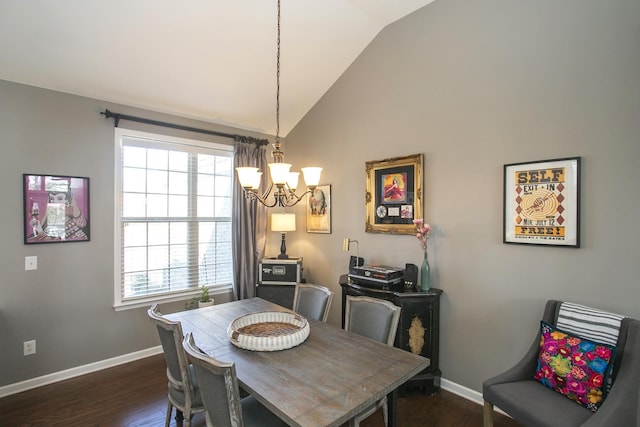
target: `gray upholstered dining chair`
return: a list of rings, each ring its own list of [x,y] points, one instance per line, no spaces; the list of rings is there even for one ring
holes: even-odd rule
[[[345,310],[345,330],[347,330],[377,341],[393,346],[395,339],[401,311],[401,307],[395,305],[388,301],[365,296],[347,296]],[[387,397],[385,396],[362,411],[350,420],[349,427],[355,427],[359,426],[360,422],[368,417],[382,407],[385,426],[388,426],[388,410]]]
[[[168,402],[165,426],[169,427],[173,407],[177,408],[176,420],[180,421],[183,416],[186,427],[191,426],[191,419],[194,413],[205,411],[200,394],[198,384],[193,371],[193,367],[189,365],[187,358],[182,345],[183,333],[180,322],[174,322],[167,319],[160,313],[156,303],[148,310],[148,315],[157,328],[161,343],[167,367],[168,387]]]
[[[326,322],[327,317],[330,309],[334,293],[324,286],[309,284],[304,284],[298,283],[295,287],[293,303],[293,310],[308,319],[312,319]]]
[[[494,404],[524,426],[549,427],[589,427],[640,426],[640,328],[640,321],[593,308],[550,299],[546,304],[542,320],[546,325],[539,328],[528,351],[520,361],[504,372],[483,382],[484,414],[484,427],[493,427],[493,410]],[[546,355],[541,355],[541,344],[548,354],[548,346],[555,343],[548,338],[541,336],[541,328],[546,328],[561,333],[554,338],[569,343],[569,339],[579,339],[583,350],[603,344],[616,349],[612,353],[613,366],[610,389],[599,407],[594,412],[564,395],[564,386],[558,392],[533,378],[538,366],[545,363]],[[549,377],[558,385],[560,380],[554,374]],[[590,355],[586,355],[582,360],[591,360]]]
[[[286,423],[279,418],[254,398],[250,396],[240,399],[238,382],[234,363],[221,362],[211,357],[198,348],[192,334],[188,333],[184,339],[182,345],[189,359],[194,366],[206,412],[205,414],[207,426],[226,427],[273,427],[286,426]]]

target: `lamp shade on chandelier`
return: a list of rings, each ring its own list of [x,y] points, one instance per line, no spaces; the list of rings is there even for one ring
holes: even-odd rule
[[[302,171],[305,183],[308,189],[300,195],[296,194],[299,178],[299,172],[291,172],[290,169],[292,165],[287,163],[269,163],[269,168],[272,181],[267,189],[263,194],[259,194],[259,188],[262,175],[258,168],[250,167],[240,167],[236,168],[240,184],[249,198],[255,199],[268,207],[282,206],[283,207],[292,206],[296,204],[308,193],[315,189],[319,182],[322,168],[318,167],[308,167],[302,168]],[[273,189],[273,200],[268,200]]]
[[[300,195],[296,194],[300,173],[291,171],[292,165],[284,162],[284,153],[281,148],[279,132],[280,66],[280,0],[277,1],[277,59],[276,88],[276,135],[272,155],[275,162],[268,164],[271,180],[269,185],[263,193],[258,192],[263,173],[257,167],[236,167],[238,179],[243,188],[246,196],[252,200],[256,200],[268,207],[273,207],[277,206],[284,207],[294,206],[308,193],[312,192],[319,184],[322,167],[303,167],[302,171],[307,190]],[[271,193],[273,198],[269,200]]]

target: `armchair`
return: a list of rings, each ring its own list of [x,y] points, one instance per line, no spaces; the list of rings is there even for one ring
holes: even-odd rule
[[[537,333],[528,352],[517,364],[505,372],[487,380],[483,384],[484,412],[484,427],[493,427],[493,405],[497,406],[523,425],[533,427],[585,427],[640,426],[640,414],[637,409],[640,398],[640,320],[623,318],[620,323],[613,366],[611,389],[598,410],[594,412],[534,380],[533,376],[536,369],[540,346],[540,334]],[[542,320],[551,325],[558,324],[558,315],[562,302],[551,300],[547,302]]]

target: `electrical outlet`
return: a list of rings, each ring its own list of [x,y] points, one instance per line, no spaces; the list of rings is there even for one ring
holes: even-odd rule
[[[30,341],[26,341],[23,343],[24,347],[23,346],[24,352],[24,356],[31,355],[36,353],[36,340],[32,340]]]

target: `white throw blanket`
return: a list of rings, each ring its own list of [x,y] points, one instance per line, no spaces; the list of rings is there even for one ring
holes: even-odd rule
[[[617,345],[617,343],[621,321],[625,316],[607,312],[589,307],[567,302],[563,302],[558,313],[558,317],[556,325],[558,329],[574,334],[580,337],[604,344]]]

